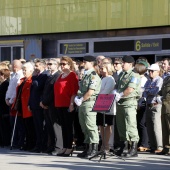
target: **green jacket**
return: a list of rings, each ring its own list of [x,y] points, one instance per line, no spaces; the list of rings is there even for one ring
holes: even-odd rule
[[[80,83],[79,91],[78,92],[78,96],[80,97],[84,96],[84,95],[89,89],[93,89],[94,91],[93,95],[90,98],[96,97],[100,91],[101,85],[101,80],[97,73],[96,73],[94,69],[89,69],[91,70],[88,70],[86,74],[84,76]]]

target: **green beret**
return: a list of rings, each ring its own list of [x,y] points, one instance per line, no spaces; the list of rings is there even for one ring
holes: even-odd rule
[[[143,64],[147,69],[149,66],[149,65],[146,61],[140,60],[136,63],[141,64]]]

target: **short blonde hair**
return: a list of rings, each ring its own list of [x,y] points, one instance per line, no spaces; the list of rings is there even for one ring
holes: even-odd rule
[[[106,68],[107,71],[109,75],[113,75],[113,72],[112,65],[108,64],[103,64],[99,67],[102,68]]]
[[[8,69],[8,67],[6,63],[2,62],[0,64],[0,70],[3,69]]]

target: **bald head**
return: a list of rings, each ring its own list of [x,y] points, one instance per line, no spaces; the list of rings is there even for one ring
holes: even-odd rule
[[[22,69],[22,64],[20,60],[13,60],[12,64],[12,68],[13,72],[17,73],[16,72]]]
[[[100,66],[102,62],[102,61],[105,57],[101,55],[100,55],[96,57],[96,59],[98,66]]]

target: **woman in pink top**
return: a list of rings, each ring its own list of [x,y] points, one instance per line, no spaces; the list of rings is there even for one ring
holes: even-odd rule
[[[68,156],[71,154],[72,156],[72,151],[73,131],[73,127],[74,107],[74,98],[77,93],[78,89],[78,79],[75,73],[73,72],[74,68],[73,62],[71,58],[66,56],[65,56],[61,58],[60,64],[62,72],[63,72],[55,83],[54,86],[54,96],[55,106],[59,115],[61,127],[62,127],[63,143],[63,148],[61,152],[62,153],[56,154],[59,156]]]

